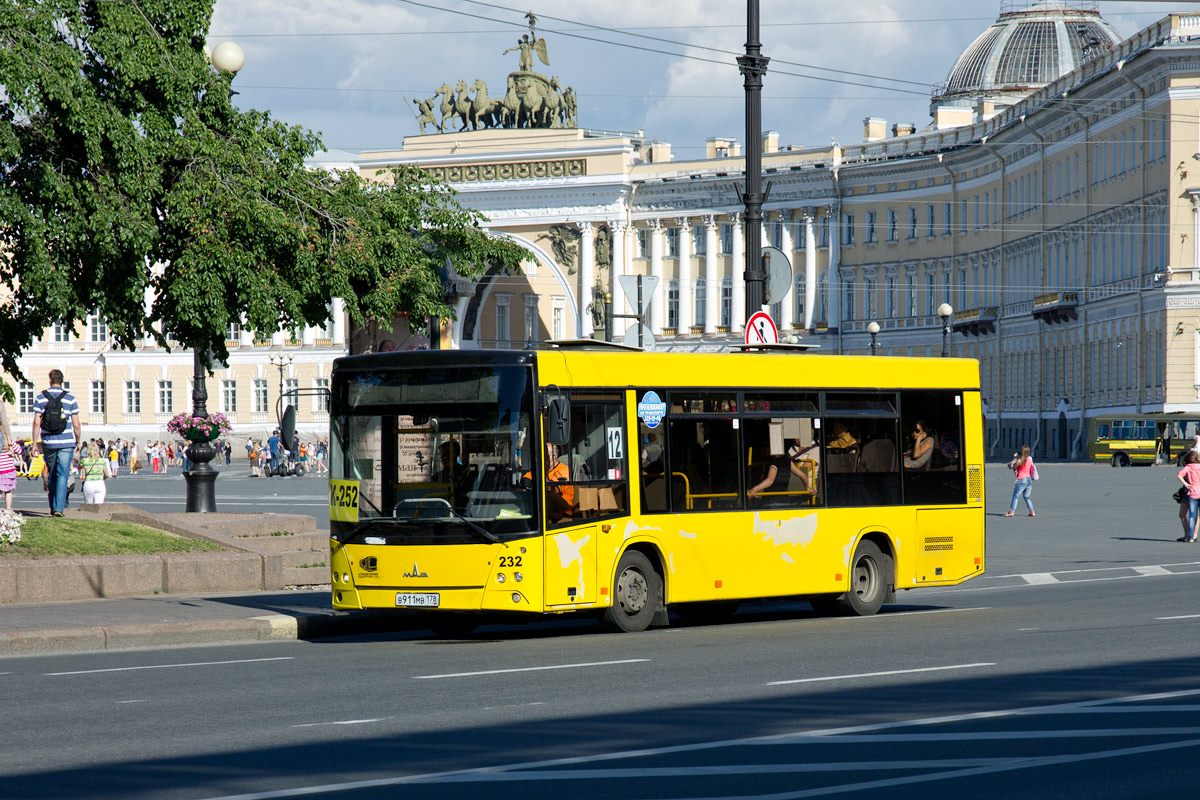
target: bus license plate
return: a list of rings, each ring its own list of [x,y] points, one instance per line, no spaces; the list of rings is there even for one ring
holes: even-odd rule
[[[440,597],[439,593],[396,593],[395,605],[398,607],[438,607],[440,602]]]

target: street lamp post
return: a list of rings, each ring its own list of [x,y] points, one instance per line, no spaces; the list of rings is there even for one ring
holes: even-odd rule
[[[282,421],[284,390],[284,371],[293,362],[293,356],[289,354],[279,353],[269,357],[269,362],[279,370],[279,400],[277,406],[277,420],[281,425]]]
[[[876,339],[880,329],[879,324],[875,321],[871,321],[866,328],[871,337],[870,347],[871,355],[875,356],[879,345]]]
[[[183,473],[186,484],[185,511],[190,512],[216,512],[215,483],[218,473],[209,462],[215,457],[216,451],[210,442],[193,441],[187,447],[188,470]],[[192,416],[204,419],[208,419],[206,379],[207,375],[206,361],[200,349],[196,347],[193,354],[193,403]],[[218,71],[234,75],[240,70],[244,63],[244,55],[240,47],[232,42],[225,42],[215,47],[210,61]]]
[[[938,308],[937,312],[943,323],[943,337],[942,358],[949,357],[949,338],[951,331],[950,323],[953,313],[953,307],[948,303],[943,302]]]

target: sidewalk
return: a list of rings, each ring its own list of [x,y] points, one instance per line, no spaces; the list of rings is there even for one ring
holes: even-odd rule
[[[234,594],[168,595],[35,604],[17,604],[0,607],[0,656],[60,653],[180,645],[227,643],[289,639],[308,639],[407,629],[420,626],[415,618],[377,612],[342,612],[331,609],[329,591],[311,590],[274,593]]]

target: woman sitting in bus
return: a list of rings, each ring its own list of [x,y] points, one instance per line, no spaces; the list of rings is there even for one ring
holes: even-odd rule
[[[904,468],[911,470],[924,470],[928,468],[933,451],[933,437],[928,433],[925,423],[921,420],[915,420],[911,434],[913,442],[911,447],[904,457]]]
[[[799,451],[798,442],[784,455],[772,454],[763,480],[750,489],[747,493],[750,498],[754,498],[764,491],[773,495],[767,499],[768,504],[777,505],[793,505],[785,495],[789,495],[789,476],[793,474],[805,481],[805,486],[810,486],[808,479],[804,471],[795,463],[792,449]],[[811,492],[811,486],[807,491]]]

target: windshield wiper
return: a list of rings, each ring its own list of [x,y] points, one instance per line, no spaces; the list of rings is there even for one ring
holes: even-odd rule
[[[491,542],[496,543],[501,542],[500,538],[486,529],[457,512],[450,503],[446,499],[438,497],[430,497],[428,498],[412,498],[400,500],[397,504],[398,507],[401,503],[408,504],[418,504],[432,502],[444,504],[450,515],[450,516],[462,522],[485,539]]]
[[[407,520],[400,520],[388,517],[378,517],[367,519],[357,524],[348,532],[342,537],[337,539],[340,543],[344,545],[349,543],[359,535],[378,525],[390,525],[399,526],[407,523]]]

